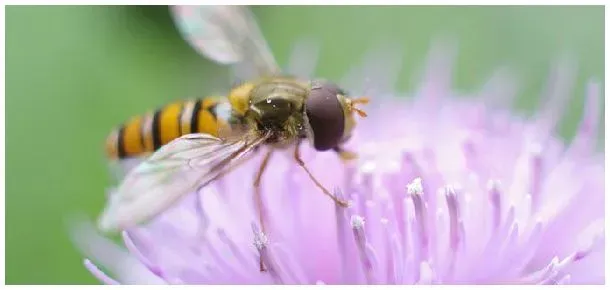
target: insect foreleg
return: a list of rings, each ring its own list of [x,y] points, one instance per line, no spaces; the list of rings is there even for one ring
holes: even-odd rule
[[[295,160],[300,167],[304,169],[310,178],[315,184],[323,193],[329,197],[337,204],[342,207],[348,207],[348,202],[337,198],[336,196],[332,194],[317,180],[306,166],[303,160],[301,159],[299,150],[300,142],[298,142],[295,147],[294,156]]]

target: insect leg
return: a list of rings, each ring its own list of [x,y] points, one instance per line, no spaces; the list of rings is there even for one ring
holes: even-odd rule
[[[264,172],[267,167],[269,161],[273,151],[269,150],[265,155],[257,173],[255,177],[254,184],[254,200],[257,207],[259,217],[259,221],[261,226],[261,230],[264,234],[266,232],[265,227],[264,219],[265,215],[264,210],[264,206],[262,201],[262,197],[260,187],[260,183]],[[260,269],[261,272],[266,271],[263,264],[262,255],[259,259]]]
[[[299,150],[300,142],[298,142],[295,147],[294,156],[295,160],[300,167],[304,169],[310,178],[315,184],[323,193],[329,197],[337,204],[342,207],[348,207],[348,202],[337,198],[336,196],[332,194],[317,180],[306,166],[303,160],[301,159]]]

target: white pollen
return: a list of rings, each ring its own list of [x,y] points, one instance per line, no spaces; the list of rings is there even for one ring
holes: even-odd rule
[[[412,182],[407,185],[407,192],[410,194],[422,194],[423,192],[423,187],[421,182],[421,178],[417,177],[419,178],[415,178]]]
[[[352,215],[350,221],[352,228],[356,229],[360,229],[364,227],[364,222],[365,224],[364,218],[358,215]]]
[[[259,233],[255,234],[254,240],[254,244],[257,249],[260,250],[267,246],[268,242],[268,239],[266,235],[262,232],[257,232]]]

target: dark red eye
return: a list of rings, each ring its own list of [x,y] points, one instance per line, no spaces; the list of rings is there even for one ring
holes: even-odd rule
[[[306,101],[306,113],[313,136],[314,148],[319,151],[323,151],[331,149],[337,146],[343,137],[345,122],[345,118],[343,109],[337,95],[342,93],[341,89],[334,84],[327,82],[317,82],[312,85],[312,89],[309,96]]]

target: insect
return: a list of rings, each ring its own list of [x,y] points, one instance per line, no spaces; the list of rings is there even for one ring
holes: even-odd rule
[[[106,144],[106,150],[110,158],[119,162],[135,158],[142,161],[129,171],[111,196],[99,220],[99,227],[105,231],[122,230],[148,221],[170,207],[183,196],[214,181],[239,165],[256,151],[265,151],[262,161],[253,179],[253,199],[257,207],[262,231],[265,232],[260,187],[261,179],[273,153],[279,150],[294,150],[294,159],[321,191],[340,206],[347,206],[347,202],[336,198],[314,176],[300,156],[299,145],[308,141],[318,151],[334,150],[342,160],[349,161],[357,156],[342,146],[350,137],[355,126],[355,115],[366,116],[356,105],[368,103],[367,98],[350,98],[346,92],[331,82],[320,80],[305,80],[283,74],[271,54],[248,8],[236,6],[171,7],[182,36],[203,56],[232,68],[236,76],[248,80],[232,88],[226,97],[207,98],[174,103],[143,116],[133,118],[111,133]]]

